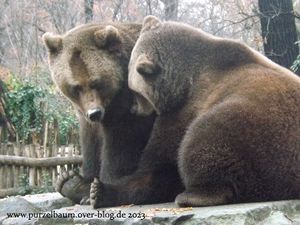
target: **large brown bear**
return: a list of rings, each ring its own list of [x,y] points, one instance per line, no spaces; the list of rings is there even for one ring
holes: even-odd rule
[[[275,64],[260,54],[241,43],[212,36],[190,26],[172,22],[163,23],[153,16],[145,18],[141,34],[133,50],[129,66],[129,87],[138,93],[136,109],[143,114],[148,114],[154,111],[158,114],[150,139],[144,150],[139,167],[136,173],[123,179],[118,184],[107,185],[95,180],[91,187],[91,202],[96,207],[107,205],[111,200],[107,201],[106,193],[110,193],[116,204],[149,202],[150,196],[163,194],[165,185],[168,181],[163,171],[178,168],[186,190],[176,197],[176,203],[182,206],[201,206],[243,202],[300,198],[300,79],[295,74]]]
[[[63,173],[58,182],[57,190],[77,203],[89,197],[91,181],[100,174],[100,179],[105,182],[111,183],[123,176],[133,173],[136,168],[142,151],[148,140],[154,120],[154,114],[145,117],[136,115],[131,112],[133,100],[133,93],[129,91],[127,83],[128,73],[128,64],[131,51],[140,33],[141,25],[137,24],[89,24],[80,26],[71,30],[63,35],[44,34],[43,39],[49,51],[49,63],[53,80],[61,91],[73,104],[79,117],[80,127],[80,141],[83,158],[82,174],[78,175],[73,172]]]

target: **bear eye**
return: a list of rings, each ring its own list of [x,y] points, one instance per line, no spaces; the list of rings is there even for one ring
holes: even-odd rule
[[[92,89],[96,89],[99,90],[104,88],[105,86],[104,82],[103,82],[99,80],[94,80],[96,81],[92,81],[90,85],[91,90]]]
[[[143,76],[143,77],[147,78],[154,77],[160,73],[161,69],[159,65],[151,61],[147,60],[143,60],[143,61],[138,63],[136,68],[137,72]]]
[[[78,96],[81,91],[82,91],[82,87],[79,85],[71,85],[69,89],[71,93],[72,96]]]
[[[75,50],[73,54],[73,57],[78,58],[80,58],[81,55],[81,51],[79,50]]]
[[[149,59],[145,54],[141,54],[138,58],[137,60],[136,71],[141,75],[146,78],[154,77],[160,73],[161,69],[161,67],[157,64],[159,63],[154,62],[154,60]]]

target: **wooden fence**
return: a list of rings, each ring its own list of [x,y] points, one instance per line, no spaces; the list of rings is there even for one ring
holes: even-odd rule
[[[51,181],[53,186],[55,185],[58,175],[62,169],[68,170],[77,168],[82,162],[78,146],[54,146],[56,145],[47,146],[45,150],[44,147],[39,145],[1,144],[0,147],[0,198],[10,195],[15,195],[20,191],[19,182],[20,176],[27,176],[29,179],[29,186],[32,187],[41,186],[43,181],[43,175],[46,174]]]

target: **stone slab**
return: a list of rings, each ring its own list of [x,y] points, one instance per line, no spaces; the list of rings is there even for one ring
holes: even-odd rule
[[[140,206],[134,205],[108,208],[94,209],[90,206],[72,205],[70,201],[57,193],[49,193],[47,194],[33,195],[22,197],[12,197],[0,200],[0,225],[16,225],[20,224],[25,225],[37,224],[48,225],[65,225],[69,224],[76,225],[91,225],[95,224],[116,225],[201,225],[272,225],[300,225],[300,200],[239,204],[218,206],[190,208],[179,208],[173,203],[168,203],[152,205],[142,205]],[[24,218],[7,218],[7,212],[24,213]]]

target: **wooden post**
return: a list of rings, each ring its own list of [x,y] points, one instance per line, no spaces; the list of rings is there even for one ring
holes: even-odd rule
[[[75,151],[75,156],[81,155],[80,148],[81,147],[77,144],[74,144],[74,149],[75,147],[74,153]],[[79,165],[78,164],[74,164],[73,170],[74,169],[78,169]]]
[[[2,141],[2,131],[3,127],[1,125],[0,127],[0,144]]]
[[[60,146],[61,157],[66,157],[66,146]],[[63,166],[63,169],[65,170],[68,168],[65,166]],[[62,170],[62,167],[61,168]]]
[[[42,168],[38,167],[40,168],[36,168],[36,182],[37,186],[41,186],[42,176]],[[41,146],[36,146],[35,150],[36,158],[42,158],[43,156],[43,148],[42,150]]]
[[[72,157],[73,155],[73,147],[74,146],[70,145],[67,147],[68,151],[68,157]],[[70,170],[72,170],[73,166],[74,165],[67,165],[67,169]]]
[[[59,127],[58,122],[55,118],[53,123],[54,137],[54,145],[55,143],[58,147],[60,144],[59,129]]]
[[[24,145],[24,152],[26,157],[30,157],[30,150],[31,150],[29,145]],[[24,165],[24,174],[22,175],[26,175],[28,178],[29,180],[29,173],[30,169],[29,165]]]
[[[12,188],[14,185],[14,180],[13,167],[12,165],[8,165],[7,168],[6,174],[5,174],[7,177],[7,183],[6,187],[8,188]],[[7,155],[8,155],[12,156],[13,154],[13,145],[8,145],[7,150]]]
[[[20,170],[20,166],[13,166],[14,170],[13,172],[14,176],[14,187],[19,187],[19,183],[18,180],[19,182]],[[14,142],[13,147],[14,155],[16,156],[20,156],[20,145],[15,143]]]
[[[3,184],[3,188],[7,188],[7,181],[8,165],[6,164],[4,164],[3,169],[3,181],[2,179]],[[7,153],[8,149],[7,151],[8,146],[6,143],[3,149],[3,155],[7,155]]]
[[[48,131],[49,123],[47,119],[44,126],[45,130],[44,128],[44,138],[43,143],[44,151],[46,151],[47,144],[48,140]],[[43,109],[44,112],[45,114],[48,109],[48,105],[46,101],[45,105],[44,110]]]
[[[18,156],[26,156],[25,147],[26,146],[19,144],[21,143],[16,143],[19,145],[20,149],[20,155]],[[25,173],[25,168],[22,164],[20,167],[19,175],[18,180],[19,183],[19,178],[22,174],[22,177]]]
[[[48,175],[51,179],[52,182],[52,168],[50,167],[48,168],[46,168],[48,169],[44,172],[47,173],[47,177]],[[52,157],[52,148],[47,148],[47,153],[46,157]]]
[[[50,173],[52,180],[52,184],[54,188],[56,184],[57,175],[57,171],[59,166],[54,166],[56,167],[52,167],[51,175]],[[51,153],[51,157],[53,157],[57,156],[57,152],[56,145],[55,147],[52,143],[52,145],[49,145],[49,149]]]
[[[4,167],[3,165],[2,165],[0,165],[0,189],[6,188],[5,187],[4,183],[7,183],[3,181],[7,181],[5,180]],[[5,145],[4,143],[0,143],[0,158],[4,153]]]
[[[29,170],[29,186],[36,186],[36,168],[32,167],[30,167]],[[35,158],[35,145],[31,144],[30,147],[30,155],[28,155],[32,158]]]

